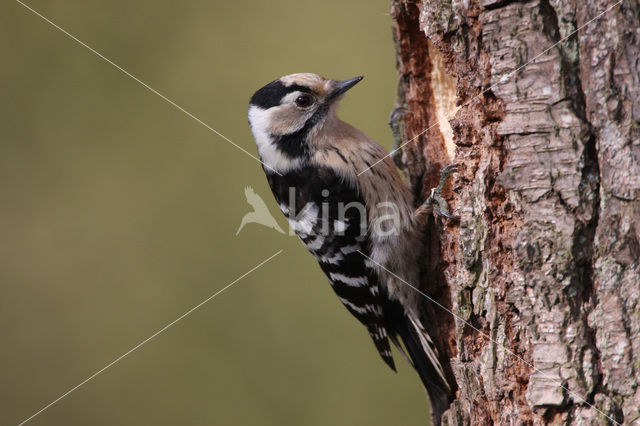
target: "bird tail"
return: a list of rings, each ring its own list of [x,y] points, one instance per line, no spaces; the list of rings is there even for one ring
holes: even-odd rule
[[[449,407],[453,399],[453,392],[452,387],[439,360],[438,352],[431,338],[419,321],[404,311],[398,302],[391,302],[392,306],[387,305],[387,314],[391,314],[387,318],[389,329],[393,331],[392,341],[409,361],[417,372],[429,396],[431,403],[431,411],[434,425],[440,425],[442,415]],[[404,350],[398,342],[398,335],[404,344]]]
[[[410,316],[407,322],[406,329],[399,333],[410,358],[413,366],[417,372],[429,396],[431,403],[432,414],[434,425],[439,425],[442,415],[449,407],[452,401],[452,391],[443,368],[439,360],[438,351],[429,335],[419,322]]]

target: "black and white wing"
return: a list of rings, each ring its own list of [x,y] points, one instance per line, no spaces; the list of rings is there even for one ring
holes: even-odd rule
[[[365,205],[357,190],[345,182],[330,169],[306,167],[283,175],[268,174],[268,179],[280,208],[287,217],[291,226],[309,251],[315,256],[339,299],[352,315],[356,317],[367,329],[378,351],[383,359],[391,368],[395,369],[384,318],[382,297],[376,276],[372,269],[366,266],[363,253],[369,256],[370,250],[366,224],[367,215]]]

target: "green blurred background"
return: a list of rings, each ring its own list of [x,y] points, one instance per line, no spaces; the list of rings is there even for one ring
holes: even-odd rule
[[[33,425],[409,425],[426,423],[428,406],[416,375],[396,353],[399,374],[393,374],[380,360],[364,328],[339,303],[319,268],[297,239],[254,224],[234,236],[243,215],[251,210],[244,197],[244,186],[252,186],[284,226],[259,164],[21,6],[9,0],[0,5],[0,203],[0,425],[17,424],[278,250],[285,249],[282,254],[32,420]],[[31,0],[28,4],[255,155],[256,151],[246,119],[247,101],[254,90],[275,78],[293,72],[315,72],[338,80],[362,74],[367,78],[348,94],[340,115],[389,148],[392,135],[386,125],[396,89],[388,0],[318,1],[57,1]]]

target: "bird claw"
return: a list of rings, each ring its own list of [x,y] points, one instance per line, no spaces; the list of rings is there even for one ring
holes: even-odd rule
[[[389,125],[393,128],[399,121],[403,120],[404,115],[406,114],[407,110],[405,107],[397,107],[390,113],[389,120]]]
[[[398,168],[402,168],[402,147],[404,132],[404,116],[408,110],[403,107],[398,107],[391,112],[388,123],[392,132],[394,140],[390,154],[394,162]]]
[[[432,189],[431,195],[429,197],[423,204],[423,206],[430,206],[433,214],[458,222],[461,218],[452,214],[449,209],[448,203],[442,196],[443,189],[446,183],[452,174],[457,171],[458,166],[455,164],[451,164],[442,169],[439,183],[437,187]]]

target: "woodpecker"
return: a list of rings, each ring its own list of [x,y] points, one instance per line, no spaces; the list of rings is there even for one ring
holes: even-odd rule
[[[440,356],[421,318],[421,294],[414,288],[420,281],[420,246],[425,208],[414,209],[412,196],[385,149],[359,130],[337,118],[336,109],[345,92],[361,81],[363,76],[342,81],[330,80],[308,72],[284,76],[262,87],[251,98],[248,112],[249,122],[268,182],[280,208],[307,249],[315,257],[341,302],[366,328],[384,362],[395,371],[390,340],[417,371],[430,397],[434,422],[438,425],[442,413],[452,401],[452,382],[442,365]]]

